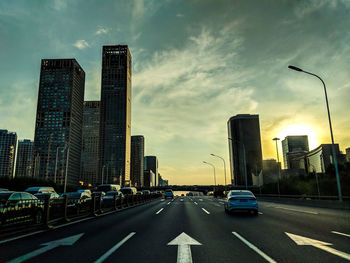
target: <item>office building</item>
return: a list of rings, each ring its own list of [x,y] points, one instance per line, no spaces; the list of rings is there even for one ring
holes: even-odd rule
[[[260,132],[259,115],[240,114],[230,118],[227,124],[228,128],[230,165],[232,184],[244,187],[253,185],[253,176],[259,176],[262,169],[262,154]]]
[[[286,136],[284,140],[282,142],[282,148],[284,165],[284,169],[291,169],[290,160],[292,158],[298,157],[303,155],[309,151],[308,136],[306,135],[297,135],[295,136]]]
[[[151,170],[144,170],[144,187],[154,187],[155,185],[155,175],[153,171]]]
[[[168,180],[163,179],[161,175],[159,173],[158,176],[158,186],[163,186],[161,187],[168,186]]]
[[[18,143],[17,153],[16,164],[15,177],[31,177],[32,175],[33,153],[34,142],[30,140],[25,139],[23,140],[19,140]]]
[[[350,162],[350,148],[347,148],[346,151],[346,162]]]
[[[10,132],[7,130],[0,130],[0,177],[8,177],[12,178],[13,176],[15,160],[16,149],[17,139],[17,134],[14,132]]]
[[[158,179],[157,181],[158,173],[158,160],[156,156],[145,156],[144,161],[144,169],[146,170],[150,170],[153,172],[154,176],[154,178],[152,178],[151,177],[150,182],[153,182],[153,186],[158,186]]]
[[[265,159],[267,160],[263,160],[263,180],[264,184],[267,184],[277,182],[279,173],[279,169],[281,169],[281,163],[276,161],[275,159]]]
[[[139,187],[143,187],[144,185],[144,136],[140,135],[136,136],[131,136],[131,172],[130,170],[131,178],[131,184],[134,186]]]
[[[111,183],[118,183],[124,186],[130,185],[130,162],[131,140],[131,86],[132,64],[132,58],[127,45],[115,45],[113,46],[103,46],[102,54],[101,105],[100,132],[100,154],[101,162],[100,167],[104,167],[107,169],[101,169],[106,173],[108,167],[109,177]]]
[[[66,183],[72,185],[79,185],[81,154],[81,144],[84,96],[85,72],[75,59],[43,59],[41,62],[41,69],[35,130],[34,145],[34,176],[43,179],[55,181],[57,183],[64,184],[67,177]]]
[[[100,101],[84,101],[83,117],[82,140],[81,165],[81,174],[80,181],[82,181],[84,185],[90,185],[95,186],[102,183],[100,176],[101,174],[99,170],[99,144],[100,110]]]

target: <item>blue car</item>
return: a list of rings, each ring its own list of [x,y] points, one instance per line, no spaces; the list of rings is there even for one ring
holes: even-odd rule
[[[232,190],[228,193],[227,197],[227,201],[225,204],[225,212],[229,213],[235,211],[248,211],[253,212],[256,216],[258,213],[258,203],[256,198],[252,192],[248,190]]]
[[[169,198],[173,199],[174,197],[173,191],[170,189],[166,190],[165,189],[164,196],[165,199]]]

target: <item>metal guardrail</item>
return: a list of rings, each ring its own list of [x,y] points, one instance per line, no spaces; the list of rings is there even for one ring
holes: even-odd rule
[[[287,195],[269,194],[255,194],[256,198],[257,197],[277,198],[282,198],[280,199],[287,198],[291,199],[308,200],[332,200],[336,201],[338,200],[338,196],[327,196],[309,195]],[[346,201],[350,201],[350,196],[343,196],[343,200]]]
[[[140,204],[148,202],[157,198],[161,197],[161,194],[139,195],[127,195],[122,198],[114,194],[113,198],[103,200],[101,194],[92,194],[91,198],[85,199],[70,198],[67,196],[57,199],[49,199],[49,195],[43,200],[21,200],[12,206],[11,205],[1,208],[6,209],[5,213],[0,214],[0,218],[1,222],[0,227],[0,234],[3,232],[9,232],[13,229],[17,229],[18,226],[32,224],[39,226],[49,226],[58,222],[67,222],[75,218],[81,217],[94,216],[105,213],[106,212],[115,211]]]

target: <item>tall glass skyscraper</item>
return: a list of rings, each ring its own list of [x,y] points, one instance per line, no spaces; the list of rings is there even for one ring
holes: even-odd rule
[[[99,139],[100,111],[100,101],[85,101],[84,104],[83,120],[82,141],[81,169],[81,180],[86,184],[97,185],[101,183],[101,179],[99,176]]]
[[[306,135],[297,135],[293,136],[286,136],[284,140],[282,140],[282,146],[284,165],[284,169],[289,169],[291,168],[290,159],[303,155],[309,151],[308,136]]]
[[[8,132],[8,130],[0,130],[0,176],[13,177],[16,150],[17,138],[17,134],[14,132]]]
[[[28,176],[28,177],[32,176],[32,171],[33,157],[33,150],[34,142],[30,140],[25,139],[23,140],[19,140],[18,143],[16,166],[15,177]]]
[[[228,127],[229,146],[230,162],[231,178],[236,186],[246,186],[246,176],[247,178],[247,185],[250,186],[253,184],[253,180],[252,176],[258,176],[262,169],[262,155],[260,131],[259,119],[259,115],[240,114],[230,118],[227,123]]]
[[[37,110],[34,143],[34,176],[45,179],[49,179],[61,184],[64,184],[67,171],[67,184],[78,185],[80,172],[81,146],[84,95],[85,75],[84,71],[75,59],[43,59],[41,63],[41,68]]]
[[[136,136],[131,136],[131,182],[133,186],[139,186],[143,187],[144,185],[144,136],[140,135]]]
[[[145,171],[149,171],[149,170],[153,172],[154,174],[154,178],[149,178],[151,185],[156,186],[158,186],[158,160],[156,156],[145,156],[144,161],[144,169]]]
[[[127,45],[114,45],[112,46],[103,46],[102,54],[101,99],[100,139],[100,149],[101,169],[104,173],[104,179],[108,170],[108,183],[118,183],[124,186],[130,185],[130,162],[131,140],[131,87],[132,65],[132,58]]]

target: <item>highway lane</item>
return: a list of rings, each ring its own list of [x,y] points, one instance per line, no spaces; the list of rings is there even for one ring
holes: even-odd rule
[[[224,213],[223,200],[210,197],[198,196],[196,197],[176,197],[173,201],[159,199],[147,204],[93,219],[6,243],[0,245],[0,262],[4,262],[43,248],[41,244],[63,238],[83,234],[73,245],[54,246],[40,255],[34,257],[27,262],[75,262],[84,260],[86,262],[176,262],[178,255],[178,245],[166,245],[183,232],[201,244],[190,245],[190,255],[194,262],[350,262],[344,256],[350,253],[350,237],[331,232],[334,231],[350,235],[350,213],[345,211],[284,205],[265,202],[259,202],[261,214],[257,217],[244,213],[229,215]],[[285,232],[334,244],[327,246],[347,254],[334,255],[335,250],[330,252],[313,246],[305,246],[297,245]],[[188,246],[184,245],[182,249],[183,255],[188,256]]]

